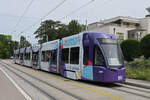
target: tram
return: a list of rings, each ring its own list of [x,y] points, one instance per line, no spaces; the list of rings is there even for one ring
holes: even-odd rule
[[[31,67],[35,69],[39,69],[60,74],[64,77],[76,80],[85,80],[99,82],[107,82],[111,83],[118,82],[125,82],[126,77],[125,70],[124,60],[122,52],[120,46],[116,37],[114,34],[99,33],[93,32],[83,32],[85,33],[81,33],[74,35],[62,38],[60,41],[60,39],[52,41],[47,42],[40,45],[36,45],[32,46],[30,51],[28,50],[29,48],[30,47],[26,48],[23,54],[25,54],[23,59],[25,58],[29,58],[32,64],[28,65]],[[27,50],[30,55],[30,57],[26,57],[27,55]],[[16,52],[18,50],[14,51],[14,55],[17,56]],[[21,57],[20,55],[19,59],[22,60]],[[13,60],[16,61],[18,60]]]

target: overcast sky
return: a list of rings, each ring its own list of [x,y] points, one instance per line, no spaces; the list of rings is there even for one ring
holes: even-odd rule
[[[61,19],[69,13],[83,5],[87,3],[92,0],[66,0],[63,4],[52,13],[43,20],[48,19],[58,20],[60,21],[67,24],[70,20],[75,19],[77,19],[81,24],[85,24],[86,19],[88,21],[88,25],[90,23],[99,21],[103,19],[107,19],[118,16],[129,16],[137,18],[142,18],[147,14],[148,14],[146,10],[144,9],[150,6],[150,0],[95,0],[87,6],[79,10],[66,18],[62,20],[59,19]],[[19,24],[15,27],[20,17],[23,13],[27,6],[31,1],[32,0],[1,0],[0,3],[0,33],[7,34],[11,34],[13,35],[13,39],[18,40],[19,38],[18,34],[35,23],[36,22],[43,16],[61,2],[64,0],[34,0],[32,4],[29,8],[27,12],[22,19]],[[28,40],[33,43],[36,43],[37,40],[34,37],[32,33],[39,27],[40,22],[39,20],[38,24],[24,32],[22,35],[24,35],[27,39]]]

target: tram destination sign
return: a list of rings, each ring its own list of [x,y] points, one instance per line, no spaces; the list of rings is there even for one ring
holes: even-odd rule
[[[99,42],[103,44],[105,43],[112,44],[117,44],[118,40],[110,39],[98,39]]]

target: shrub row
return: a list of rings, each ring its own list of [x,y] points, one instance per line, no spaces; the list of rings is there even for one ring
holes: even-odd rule
[[[149,34],[145,36],[141,39],[140,44],[141,52],[147,60],[150,56],[150,34]]]
[[[132,61],[135,59],[133,58],[138,58],[139,56],[144,55],[144,56],[147,60],[150,56],[150,34],[149,34],[145,36],[141,39],[141,41],[130,39],[125,40],[121,42],[121,47],[124,57],[126,61]]]

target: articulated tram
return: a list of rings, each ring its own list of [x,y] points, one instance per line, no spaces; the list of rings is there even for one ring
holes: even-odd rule
[[[120,46],[116,37],[114,34],[107,34],[90,32],[86,32],[66,37],[65,37],[60,40],[60,39],[44,43],[40,45],[34,45],[30,47],[24,48],[17,50],[14,51],[14,59],[15,63],[34,68],[35,69],[39,69],[50,72],[57,73],[67,78],[73,79],[76,80],[84,80],[102,82],[125,82],[126,77],[125,72],[124,59],[121,51]]]

